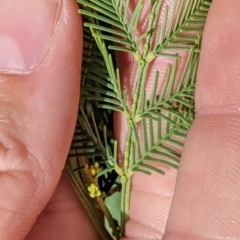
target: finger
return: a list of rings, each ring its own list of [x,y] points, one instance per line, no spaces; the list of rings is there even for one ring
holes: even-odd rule
[[[53,195],[51,199],[47,205],[39,216],[36,222],[30,232],[25,239],[26,240],[56,239],[60,240],[73,239],[80,239],[95,240],[99,239],[96,231],[93,227],[83,206],[80,202],[72,187],[68,178],[65,172],[64,172]]]
[[[74,1],[36,0],[27,0],[13,1],[5,0],[0,2],[0,80],[1,84],[0,95],[0,189],[1,194],[0,205],[0,225],[1,239],[23,239],[50,198],[60,178],[71,141],[74,129],[78,107],[81,46],[82,39],[80,31],[74,31],[81,28],[81,22],[77,10],[77,6]]]
[[[236,239],[240,238],[240,210],[239,206],[240,202],[240,176],[239,172],[240,162],[240,150],[239,146],[240,138],[240,117],[239,119],[240,85],[239,79],[240,77],[240,46],[239,42],[240,34],[240,17],[239,13],[240,9],[239,1],[215,0],[212,4],[205,29],[197,82],[196,99],[196,118],[188,136],[185,146],[177,179],[176,188],[172,206],[164,240],[185,240],[189,239],[193,240],[208,239]]]

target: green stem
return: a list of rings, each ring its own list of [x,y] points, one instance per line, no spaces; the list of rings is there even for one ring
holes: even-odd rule
[[[132,120],[140,111],[141,108],[142,110],[142,104],[145,104],[143,103],[142,102],[142,98],[143,90],[145,86],[146,80],[149,64],[145,62],[146,61],[142,59],[139,63],[139,70],[140,72],[138,76],[137,83],[134,95],[134,100],[132,106],[132,115],[131,113]]]
[[[131,177],[124,179],[127,181],[123,182],[122,183],[121,203],[121,236],[124,236],[125,229],[125,225],[128,220],[129,220],[129,216],[130,200],[130,195],[131,181]]]

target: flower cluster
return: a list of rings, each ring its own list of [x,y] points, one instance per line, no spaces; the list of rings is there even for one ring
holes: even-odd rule
[[[94,162],[94,164],[89,166],[87,163],[84,167],[84,171],[85,175],[87,175],[92,178],[96,176],[95,175],[101,171],[102,170],[101,166],[100,168],[98,162]]]
[[[83,170],[86,177],[89,183],[88,189],[89,195],[92,198],[99,197],[103,194],[102,193],[99,188],[98,183],[98,181],[96,177],[95,179],[96,174],[98,174],[103,169],[99,166],[98,162],[94,162],[94,164],[89,166],[88,164],[85,165]]]
[[[100,191],[98,186],[93,183],[88,187],[89,194],[91,198],[93,198],[101,196],[101,191]]]

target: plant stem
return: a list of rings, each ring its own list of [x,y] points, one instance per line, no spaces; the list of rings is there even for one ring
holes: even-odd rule
[[[121,236],[124,236],[125,229],[125,225],[126,223],[129,219],[130,200],[130,194],[131,182],[132,180],[130,176],[129,178],[125,178],[125,182],[122,182],[121,202]]]

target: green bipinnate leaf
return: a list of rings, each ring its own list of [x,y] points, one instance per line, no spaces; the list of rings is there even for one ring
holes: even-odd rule
[[[160,167],[166,165],[174,168],[178,168],[185,139],[195,115],[194,98],[197,71],[201,46],[201,38],[207,16],[212,0],[175,0],[172,7],[165,4],[165,0],[150,0],[149,13],[145,16],[147,23],[144,31],[140,32],[142,12],[146,1],[120,0],[78,0],[79,6],[79,13],[83,16],[84,34],[84,45],[81,83],[81,95],[78,120],[75,133],[66,168],[80,199],[87,210],[102,239],[119,239],[124,233],[124,226],[128,219],[131,181],[133,175],[137,172],[150,175],[153,171],[159,173],[160,178],[166,172]],[[137,77],[133,95],[133,103],[129,106],[129,93],[123,88],[120,72],[115,63],[115,53],[120,51],[132,55],[136,61],[137,69],[135,73]],[[113,112],[119,112],[126,120],[128,124],[127,136],[124,153],[123,166],[119,166],[117,147],[118,141],[114,139]],[[157,58],[165,57],[171,60],[165,70],[164,74],[157,71],[153,73],[155,77],[150,97],[147,97],[146,88],[146,82],[151,70],[151,63]],[[187,60],[183,69],[179,71],[182,50],[187,54]],[[98,193],[94,199],[89,196],[88,190],[89,186],[94,186]],[[111,202],[114,198],[117,202],[121,196],[121,206],[112,208]],[[99,209],[104,214],[106,220],[105,225],[99,214]]]

